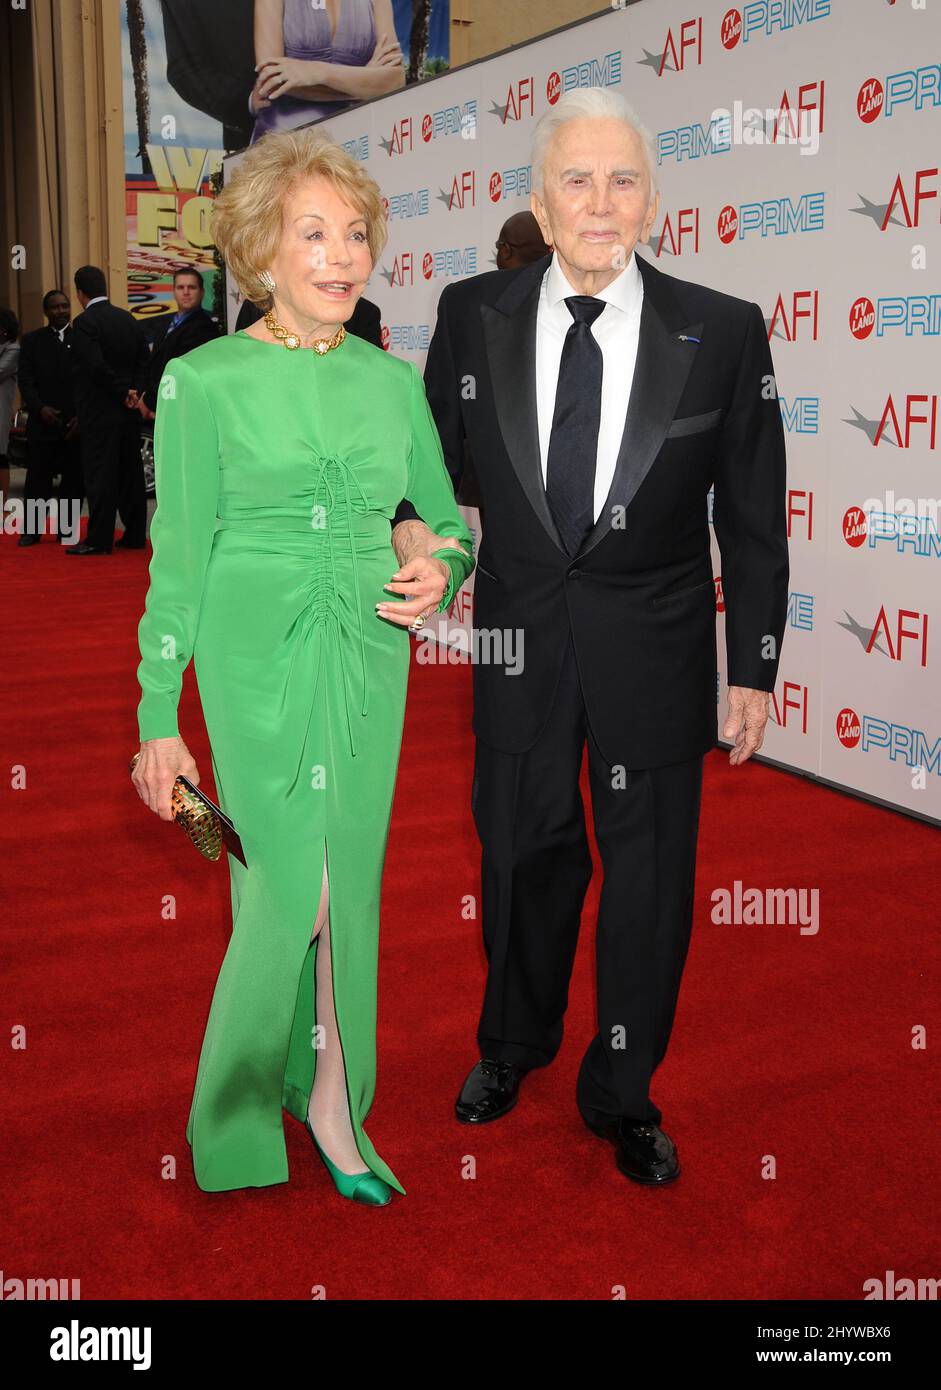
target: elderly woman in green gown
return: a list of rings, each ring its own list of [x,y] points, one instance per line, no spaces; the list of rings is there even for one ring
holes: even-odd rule
[[[380,889],[403,722],[411,630],[448,606],[473,567],[473,541],[456,503],[420,375],[412,365],[343,330],[386,241],[380,190],[362,166],[320,130],[269,134],[252,146],[214,206],[214,238],[242,292],[268,312],[250,328],[205,344],[168,365],[160,384],[155,432],[156,509],[149,587],[140,625],[137,791],[160,818],[171,819],[170,791],[176,775],[199,776],[176,722],[183,672],[192,656],[220,803],[239,830],[247,864],[229,856],[233,925],[209,1010],[186,1133],[198,1186],[211,1191],[283,1183],[288,1175],[282,1108],[304,1123],[339,1192],[358,1202],[379,1206],[404,1189],[362,1128],[373,1101]],[[391,521],[404,496],[423,521],[399,523],[393,549]]]

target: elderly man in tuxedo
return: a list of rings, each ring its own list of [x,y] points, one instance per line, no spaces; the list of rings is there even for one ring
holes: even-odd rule
[[[723,730],[738,768],[761,746],[784,630],[788,582],[784,439],[766,330],[759,305],[665,274],[635,250],[649,238],[659,205],[652,140],[622,96],[609,88],[568,92],[540,121],[534,133],[532,210],[553,253],[519,270],[490,272],[447,286],[441,296],[424,379],[452,477],[460,477],[465,437],[481,489],[482,533],[475,585],[473,812],[482,847],[482,924],[488,971],[477,1037],[480,1054],[457,1099],[456,1116],[467,1124],[493,1121],[513,1108],[525,1072],[552,1062],[559,1048],[582,906],[592,870],[578,779],[586,742],[594,827],[604,869],[596,934],[598,1029],[581,1062],[575,1100],[588,1128],[614,1143],[617,1167],[637,1183],[664,1184],[680,1175],[677,1150],[650,1095],[651,1078],[667,1049],[690,935],[703,759],[718,736],[715,606],[708,514],[711,487],[726,609],[729,704]]]

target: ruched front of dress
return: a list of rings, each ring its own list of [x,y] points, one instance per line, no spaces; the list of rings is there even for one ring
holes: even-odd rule
[[[248,867],[228,857],[234,923],[211,1002],[187,1127],[197,1182],[205,1191],[264,1185],[288,1180],[282,1109],[304,1120],[317,1063],[313,929],[326,856],[330,894],[330,941],[335,1004],[356,1145],[369,1168],[400,1191],[404,1189],[362,1129],[375,1093],[377,976],[380,892],[408,680],[408,634],[374,613],[397,563],[391,544],[391,517],[404,494],[433,530],[463,542],[463,576],[472,568],[470,535],[457,507],[420,377],[414,367],[352,336],[323,358],[238,334],[211,342],[169,365],[161,386],[155,440],[157,494],[150,587],[140,629],[141,739],[177,733],[176,711],[183,671],[191,655],[212,751],[213,774],[221,805],[240,830]]]

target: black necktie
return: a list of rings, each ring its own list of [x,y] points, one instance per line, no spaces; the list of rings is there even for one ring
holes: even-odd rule
[[[571,556],[575,554],[594,525],[594,482],[602,397],[603,353],[591,331],[591,324],[605,309],[605,301],[592,296],[574,295],[564,301],[574,319],[563,343],[547,459],[546,492],[549,507],[564,545]]]

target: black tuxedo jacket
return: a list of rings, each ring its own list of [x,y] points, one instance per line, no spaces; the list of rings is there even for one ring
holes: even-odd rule
[[[71,327],[66,327],[64,344],[57,334],[48,324],[23,336],[18,367],[18,383],[27,414],[27,440],[38,442],[51,442],[61,439],[69,422],[76,415],[72,392],[70,347]],[[60,410],[60,425],[48,425],[41,420],[41,410],[44,405]]]
[[[465,434],[481,491],[482,538],[475,582],[475,628],[481,643],[474,660],[474,731],[483,742],[509,753],[523,752],[535,742],[550,712],[566,645],[572,633],[589,724],[607,762],[631,769],[669,764],[705,753],[717,742],[716,608],[706,496],[714,485],[714,524],[721,553],[729,684],[772,690],[785,622],[789,571],[786,529],[784,435],[764,320],[759,305],[663,273],[638,255],[644,293],[634,379],[614,477],[603,511],[576,557],[566,554],[551,518],[542,478],[537,420],[535,364],[536,315],[541,281],[551,256],[516,271],[490,272],[448,285],[442,293],[424,380],[452,479],[459,484]],[[505,631],[522,635],[522,673],[492,659],[492,636]]]
[[[136,386],[146,372],[150,353],[143,329],[130,313],[104,300],[89,306],[72,321],[70,349],[73,372],[73,392],[81,427],[87,424],[105,424],[127,419],[130,413],[124,403],[128,390]]]
[[[157,409],[157,389],[168,361],[190,351],[219,336],[220,330],[208,312],[200,308],[191,314],[170,334],[169,329],[175,315],[175,311],[160,316],[147,326],[153,330],[149,335],[151,350],[147,369],[138,387],[146,405],[154,413]]]

